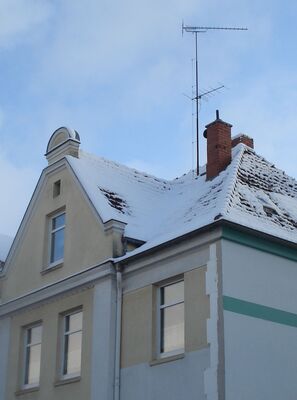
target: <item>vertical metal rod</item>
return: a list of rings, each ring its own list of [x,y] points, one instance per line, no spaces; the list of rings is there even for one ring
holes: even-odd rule
[[[196,58],[195,62],[196,82],[196,94],[195,98],[196,102],[196,148],[197,158],[196,173],[198,177],[199,175],[199,115],[198,117],[199,105],[198,86],[198,37],[198,32],[195,32],[195,54]]]
[[[199,117],[198,113],[199,109],[199,100],[202,96],[206,94],[199,95],[198,80],[198,33],[204,33],[210,30],[233,30],[244,31],[248,28],[234,27],[204,27],[186,26],[182,22],[182,33],[184,32],[195,33],[195,44],[196,66],[196,96],[192,99],[196,101],[196,141],[197,163],[197,177],[199,174]],[[210,91],[206,93],[209,93],[212,91]],[[218,90],[219,88],[215,89]]]

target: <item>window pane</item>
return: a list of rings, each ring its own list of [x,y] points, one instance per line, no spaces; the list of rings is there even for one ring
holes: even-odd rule
[[[69,315],[70,323],[68,328],[70,332],[81,330],[82,330],[82,312],[80,312],[73,314]]]
[[[161,288],[161,305],[170,304],[185,300],[184,299],[184,281],[181,281]]]
[[[65,225],[65,213],[62,214],[52,219],[52,229],[56,229]]]
[[[165,308],[161,310],[161,352],[169,352],[180,349],[184,349],[184,303]]]
[[[82,336],[82,332],[78,332],[76,333],[70,334],[69,333],[67,342],[68,341],[67,349],[66,360],[66,368],[64,368],[64,373],[67,374],[78,374],[80,373],[81,365],[81,348]]]
[[[34,327],[29,330],[30,332],[30,336],[31,340],[30,343],[33,344],[41,343],[42,327],[41,325],[39,326]],[[28,333],[29,335],[29,332]]]
[[[39,384],[40,368],[41,344],[38,344],[30,347],[27,352],[28,355],[27,360],[27,375],[25,383],[28,384]]]
[[[51,244],[51,257],[50,262],[52,263],[63,258],[64,252],[64,229],[62,229],[52,233]]]

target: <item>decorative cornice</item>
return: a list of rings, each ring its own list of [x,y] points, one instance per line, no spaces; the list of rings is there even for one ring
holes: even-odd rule
[[[71,295],[76,292],[92,288],[97,281],[108,278],[112,278],[115,274],[115,270],[113,266],[113,260],[109,259],[97,265],[88,268],[82,271],[51,284],[40,288],[14,299],[8,301],[0,305],[0,318],[20,311],[26,309],[35,308],[56,300],[56,299]]]
[[[107,233],[111,231],[113,232],[117,232],[123,234],[125,230],[126,223],[116,220],[112,219],[104,223],[104,229]]]

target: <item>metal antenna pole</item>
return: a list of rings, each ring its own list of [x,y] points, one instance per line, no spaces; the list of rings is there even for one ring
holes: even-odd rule
[[[199,109],[198,80],[198,32],[195,32],[195,65],[196,85],[196,100],[195,98],[196,104],[196,155],[197,153],[196,162],[196,173],[198,177],[199,175]]]
[[[203,96],[199,96],[198,88],[199,90],[198,81],[198,33],[204,33],[210,30],[223,30],[242,31],[246,31],[248,28],[240,27],[216,27],[186,26],[182,22],[182,35],[184,31],[186,32],[195,34],[195,71],[196,83],[195,81],[196,94],[195,98],[196,104],[196,145],[197,159],[196,172],[199,177],[199,114],[199,100]]]

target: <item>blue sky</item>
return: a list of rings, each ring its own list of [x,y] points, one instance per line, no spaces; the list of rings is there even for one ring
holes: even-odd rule
[[[72,127],[79,132],[83,149],[165,178],[173,178],[194,167],[192,139],[192,103],[182,93],[191,95],[194,44],[192,34],[181,35],[181,22],[191,25],[234,26],[248,26],[249,32],[208,32],[199,36],[199,67],[201,88],[205,90],[223,84],[227,87],[201,104],[199,116],[201,133],[205,124],[213,120],[217,107],[223,119],[233,124],[233,135],[243,132],[253,137],[257,151],[292,176],[297,177],[296,149],[297,145],[297,94],[296,23],[297,3],[292,1],[218,0],[128,0],[124,1],[96,0],[0,0],[0,177],[3,189],[0,198],[0,232],[14,235],[41,171],[46,165],[44,154],[49,137],[55,129],[64,125]],[[205,163],[205,142],[201,136],[201,163]]]

